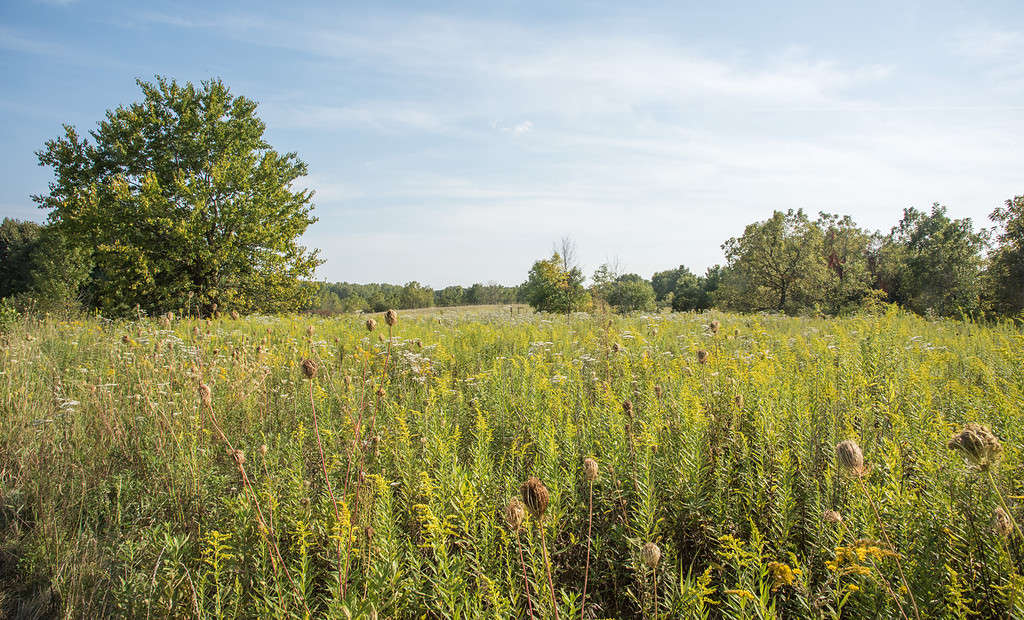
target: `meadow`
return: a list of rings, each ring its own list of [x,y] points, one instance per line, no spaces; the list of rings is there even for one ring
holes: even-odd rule
[[[913,618],[1024,617],[1022,449],[1024,445],[1024,335],[1016,325],[934,321],[896,310],[834,319],[715,313],[555,317],[498,307],[456,312],[365,316],[154,318],[131,321],[23,319],[7,327],[0,351],[0,614],[10,617],[251,618]]]

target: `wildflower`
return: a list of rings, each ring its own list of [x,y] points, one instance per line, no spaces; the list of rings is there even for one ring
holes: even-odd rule
[[[652,569],[656,568],[661,558],[661,550],[654,542],[647,542],[641,549],[640,556],[643,563],[647,566]]]
[[[538,521],[544,516],[549,502],[549,492],[541,481],[536,477],[531,477],[521,485],[521,491],[523,502],[533,518]]]
[[[951,449],[959,450],[966,461],[974,467],[984,470],[997,461],[1002,450],[999,439],[994,435],[988,427],[974,423],[970,423],[952,438],[946,446]]]
[[[583,466],[585,477],[590,483],[597,479],[599,469],[597,461],[594,459],[589,457],[584,459]]]
[[[507,524],[513,531],[517,531],[521,528],[525,515],[525,506],[519,499],[513,498],[510,501],[505,510],[505,519]]]
[[[385,314],[385,321],[389,327],[393,327],[397,322],[397,312],[393,309],[389,309]]]
[[[837,444],[835,450],[838,463],[841,468],[859,477],[864,475],[863,455],[861,449],[855,441],[851,439],[847,439]]]
[[[768,566],[769,575],[771,576],[773,584],[772,588],[773,590],[785,585],[792,586],[795,581],[795,573],[786,563],[770,562]]]
[[[318,369],[317,364],[314,360],[306,359],[302,361],[301,365],[304,374],[307,378],[311,379],[315,377]]]

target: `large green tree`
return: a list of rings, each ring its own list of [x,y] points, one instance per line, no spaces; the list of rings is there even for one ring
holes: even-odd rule
[[[946,207],[934,204],[929,214],[911,207],[906,209],[901,220],[885,239],[876,257],[879,286],[885,290],[890,299],[918,313],[932,313],[943,316],[956,316],[975,313],[979,310],[982,287],[982,255],[985,239],[981,233],[975,231],[969,218],[953,220],[948,216]]]
[[[233,94],[220,80],[204,81],[198,86],[158,77],[154,83],[139,81],[143,100],[111,110],[85,138],[67,124],[62,137],[49,141],[38,154],[40,165],[53,167],[55,176],[47,194],[34,197],[41,208],[50,209],[50,223],[74,246],[88,250],[93,267],[89,282],[93,303],[107,313],[120,314],[137,305],[149,312],[163,312],[187,304],[205,314],[215,307],[270,312],[301,308],[315,292],[315,287],[302,286],[321,261],[297,242],[314,219],[311,190],[295,187],[308,169],[295,153],[277,153],[264,139],[265,124],[256,116],[256,102]]]
[[[526,302],[539,311],[569,314],[582,308],[587,298],[586,291],[583,286],[584,277],[579,267],[567,267],[567,263],[557,251],[549,259],[536,261],[530,271],[527,282],[523,285],[522,294]]]
[[[989,292],[988,296],[993,310],[1004,314],[1015,315],[1024,311],[1024,194],[1005,201],[1005,207],[997,208],[989,218],[999,226],[996,235],[996,246],[990,256],[988,272]]]
[[[722,246],[728,261],[727,269],[719,290],[719,296],[728,307],[745,311],[761,311],[765,310],[793,312],[818,300],[820,284],[824,277],[825,264],[822,259],[823,237],[821,229],[801,210],[775,211],[770,219],[748,225],[741,237],[728,239]]]

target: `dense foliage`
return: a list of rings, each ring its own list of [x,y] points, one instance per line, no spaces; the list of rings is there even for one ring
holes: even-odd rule
[[[47,194],[34,197],[41,207],[49,210],[50,223],[73,247],[87,251],[90,268],[87,284],[91,304],[109,315],[125,314],[136,306],[152,314],[193,308],[208,316],[216,307],[267,312],[301,308],[310,289],[303,285],[320,261],[297,242],[312,221],[312,192],[294,186],[306,173],[306,165],[293,153],[279,154],[263,139],[265,125],[256,115],[256,102],[234,94],[218,79],[197,86],[160,78],[154,83],[138,81],[144,100],[111,110],[86,139],[68,125],[62,137],[49,141],[38,154],[40,165],[52,167],[55,175]]]
[[[19,322],[6,335],[0,360],[0,616],[54,613],[70,617],[369,617],[501,617],[553,617],[551,590],[562,616],[610,617],[706,618],[1021,617],[1024,613],[1023,523],[1024,337],[1013,325],[931,321],[892,309],[884,315],[826,319],[679,314],[563,320],[537,315],[399,316],[393,328],[379,314],[377,331],[367,333],[362,319],[268,318],[123,322]],[[523,507],[506,509],[531,475]]]

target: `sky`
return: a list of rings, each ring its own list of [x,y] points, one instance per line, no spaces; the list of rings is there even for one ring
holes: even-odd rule
[[[220,77],[235,93],[257,101],[269,143],[280,152],[296,151],[310,169],[301,184],[315,191],[315,222],[302,239],[325,259],[316,276],[326,281],[420,283],[435,287],[478,282],[521,283],[535,259],[547,257],[561,237],[572,236],[586,274],[605,261],[644,276],[683,264],[698,272],[723,260],[721,243],[779,208],[849,214],[864,228],[888,231],[906,208],[945,204],[951,214],[987,227],[989,212],[1024,189],[1024,2],[1003,2],[555,2],[456,3],[394,2],[99,2],[90,0],[4,1],[0,5],[0,217],[45,220],[29,196],[45,192],[53,171],[39,166],[35,153],[68,122],[82,132],[93,128],[107,110],[142,99],[136,80],[162,75],[184,82]]]

